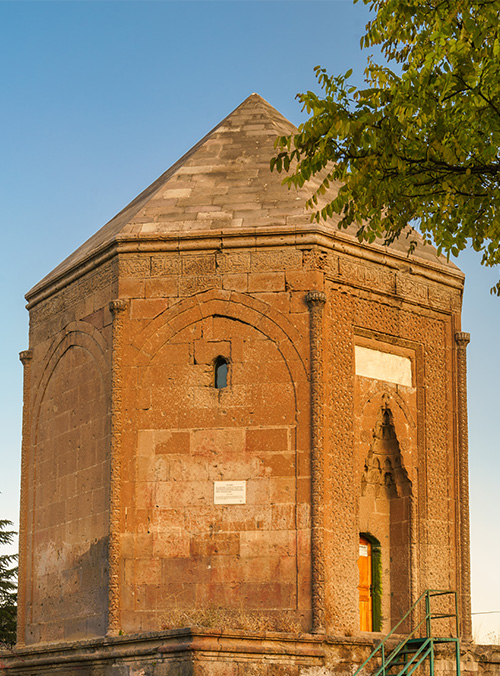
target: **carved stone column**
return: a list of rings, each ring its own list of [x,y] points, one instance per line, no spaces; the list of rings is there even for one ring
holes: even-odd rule
[[[317,633],[325,632],[325,565],[324,542],[324,509],[323,505],[324,495],[324,474],[323,463],[324,441],[323,434],[324,412],[323,371],[323,311],[326,300],[326,293],[319,291],[309,291],[306,297],[310,312],[310,371],[311,393],[311,482],[312,486],[311,513],[311,548],[312,570],[312,632]]]
[[[22,647],[25,643],[26,606],[26,550],[28,507],[29,459],[31,444],[31,392],[30,381],[31,363],[33,355],[31,350],[24,350],[18,355],[24,367],[23,384],[23,406],[22,429],[21,468],[20,517],[19,532],[19,564],[18,587],[17,618],[17,645]]]
[[[467,374],[466,349],[470,339],[470,334],[465,332],[458,332],[454,335],[457,346],[457,376],[458,398],[458,443],[460,522],[460,566],[461,570],[460,581],[461,633],[464,640],[472,640],[471,613],[470,560],[469,502],[468,451],[468,425],[467,402]]]
[[[118,635],[120,628],[120,569],[121,493],[121,446],[122,420],[122,384],[123,380],[122,365],[123,341],[123,327],[125,319],[125,313],[129,304],[127,300],[118,299],[111,302],[109,307],[113,317],[112,342],[111,391],[111,408],[110,497],[109,569],[108,616],[108,635]]]

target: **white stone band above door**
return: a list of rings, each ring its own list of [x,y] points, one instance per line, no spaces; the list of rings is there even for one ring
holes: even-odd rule
[[[380,380],[410,387],[412,386],[412,366],[410,358],[374,349],[361,346],[355,346],[355,373],[359,376]]]

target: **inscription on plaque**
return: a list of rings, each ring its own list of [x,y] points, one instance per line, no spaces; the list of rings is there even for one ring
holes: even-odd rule
[[[214,504],[246,504],[246,481],[216,481],[214,484]]]

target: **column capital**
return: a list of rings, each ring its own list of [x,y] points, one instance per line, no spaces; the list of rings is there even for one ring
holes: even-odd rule
[[[124,311],[128,308],[129,303],[129,299],[114,299],[109,304],[109,308],[111,312],[114,316]]]
[[[455,333],[455,340],[458,346],[465,349],[470,341],[470,333],[469,333],[461,331]]]
[[[25,364],[32,360],[33,354],[32,350],[28,349],[29,350],[24,350],[19,353],[19,358],[21,362],[22,362],[24,366]]]
[[[315,290],[310,290],[306,295],[306,301],[311,308],[318,305],[321,306],[325,304],[326,300],[326,295],[323,291]]]

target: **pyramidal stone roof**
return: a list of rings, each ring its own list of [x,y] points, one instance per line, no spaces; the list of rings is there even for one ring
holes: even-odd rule
[[[297,190],[282,186],[283,174],[270,171],[270,159],[273,155],[276,137],[296,132],[297,128],[261,97],[253,93],[153,183],[42,280],[27,295],[28,299],[70,271],[90,260],[116,243],[131,240],[186,238],[203,232],[216,234],[232,232],[256,233],[265,226],[289,231],[318,228],[317,224],[311,225],[311,213],[304,205],[318,183],[314,179]],[[458,272],[458,268],[442,257],[438,259],[434,248],[423,244],[412,257]],[[390,252],[406,253],[408,244],[404,239],[390,245]],[[334,217],[320,227],[338,235],[337,223],[339,219]],[[341,236],[354,240],[355,227],[341,231]]]

